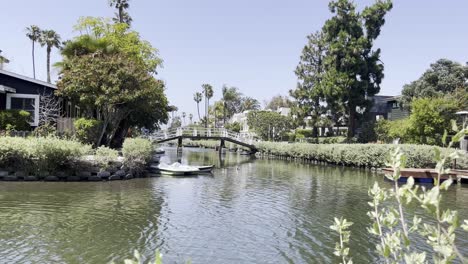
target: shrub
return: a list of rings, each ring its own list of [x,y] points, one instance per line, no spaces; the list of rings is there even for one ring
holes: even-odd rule
[[[239,122],[235,122],[228,124],[226,126],[225,125],[226,129],[236,132],[240,132],[241,130],[241,124]]]
[[[45,172],[43,171],[53,172],[70,164],[70,162],[77,159],[90,152],[91,148],[89,145],[84,145],[76,141],[64,140],[53,137],[41,138],[28,138],[0,137],[0,167],[10,167],[23,170],[30,172]]]
[[[32,166],[32,159],[31,146],[30,141],[23,138],[9,137],[0,137],[0,167],[5,168],[12,168],[17,169],[30,170]]]
[[[346,143],[347,141],[346,137],[339,136],[335,137],[329,137],[309,138],[304,138],[303,135],[299,134],[300,135],[296,136],[296,142],[303,142],[315,144],[337,144]],[[351,143],[353,142],[349,142],[347,143]]]
[[[141,167],[148,163],[151,159],[153,152],[153,147],[150,140],[139,138],[126,138],[123,144],[122,151],[124,159],[125,164],[132,168],[136,168]]]
[[[360,167],[372,167],[376,168],[385,167],[388,154],[396,147],[392,144],[319,144],[297,143],[290,144],[286,143],[262,142],[256,144],[259,151],[266,154],[313,160],[335,164]],[[414,145],[407,144],[400,145],[404,154],[407,156],[407,166],[414,168],[425,168],[434,166],[435,149],[437,147],[425,145]],[[457,163],[462,166],[467,163],[467,157],[465,156]]]
[[[21,131],[30,130],[30,126],[29,121],[30,117],[30,113],[26,111],[22,110],[2,110],[4,111],[0,111],[0,130],[4,130],[8,128],[8,130],[17,130]]]
[[[296,134],[296,138],[310,138],[314,137],[313,132],[313,130],[309,129],[296,129],[295,134]]]
[[[190,147],[196,147],[211,148],[213,149],[219,146],[220,145],[220,141],[216,140],[184,140],[183,142],[183,146]]]
[[[112,161],[115,161],[118,157],[119,156],[118,151],[104,146],[100,146],[102,147],[97,148],[95,152],[95,160],[99,167],[104,170],[108,169]]]
[[[34,129],[34,134],[35,136],[44,137],[55,135],[56,131],[56,126],[50,123],[46,123]]]
[[[100,131],[101,125],[101,121],[94,119],[78,118],[80,119],[75,120],[74,122],[74,126],[76,131],[76,135],[77,139],[83,143],[88,144],[95,144],[98,138]]]
[[[31,152],[36,164],[34,166],[36,170],[53,172],[60,168],[68,166],[73,161],[86,154],[90,154],[91,148],[89,145],[84,145],[76,141],[59,139],[55,137],[49,137],[45,138],[33,138],[29,139],[31,148]]]

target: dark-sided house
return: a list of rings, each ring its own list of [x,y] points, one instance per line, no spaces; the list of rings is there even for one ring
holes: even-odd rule
[[[390,120],[395,120],[402,119],[409,116],[409,111],[405,109],[400,105],[399,100],[400,96],[389,96],[377,95],[373,97],[373,105],[369,113],[370,113],[374,121],[382,118]]]
[[[55,96],[55,91],[58,89],[56,85],[4,70],[0,70],[0,111],[8,109],[23,110],[28,111],[31,115],[31,127],[33,128],[39,126],[39,107],[41,103],[40,96]],[[79,106],[65,98],[57,98],[59,105],[60,103],[57,122],[57,129],[59,132],[63,132],[67,130],[73,130],[73,121],[77,118],[83,116],[83,114]]]
[[[42,81],[28,77],[4,70],[0,70],[0,110],[11,109],[28,111],[31,115],[31,126],[34,127],[38,126],[39,122],[39,114],[40,96],[54,94],[54,92],[57,88],[55,85]]]

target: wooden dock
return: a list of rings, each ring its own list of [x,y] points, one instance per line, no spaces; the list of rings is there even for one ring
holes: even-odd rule
[[[435,169],[428,169],[405,168],[400,170],[401,176],[401,180],[405,182],[407,178],[412,177],[418,182],[432,183],[433,179],[437,177],[437,173]],[[451,178],[459,182],[468,182],[468,170],[451,170],[450,173],[441,175],[441,180],[446,180]],[[393,174],[393,168],[382,168],[383,173],[388,174]]]

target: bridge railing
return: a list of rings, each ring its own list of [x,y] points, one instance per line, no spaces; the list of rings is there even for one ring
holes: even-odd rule
[[[157,141],[167,139],[183,136],[195,137],[204,138],[228,138],[234,140],[251,145],[255,142],[255,141],[252,135],[247,133],[239,133],[228,130],[224,128],[203,128],[185,127],[177,128],[159,131],[151,135],[150,138]]]

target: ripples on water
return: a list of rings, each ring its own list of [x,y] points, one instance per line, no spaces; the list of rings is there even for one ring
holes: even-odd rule
[[[216,152],[192,149],[186,149],[181,162],[195,164],[217,164],[214,175],[185,178],[164,177],[117,182],[92,183],[88,182],[62,183],[0,182],[0,258],[2,263],[106,263],[112,261],[123,263],[123,259],[131,256],[133,249],[139,250],[144,256],[151,257],[157,247],[162,251],[165,263],[180,263],[190,259],[195,263],[328,263],[336,262],[332,252],[337,237],[329,228],[334,216],[342,216],[355,223],[352,228],[351,251],[355,263],[369,263],[377,261],[373,251],[376,241],[368,235],[365,228],[368,224],[367,189],[376,180],[387,186],[391,185],[367,171],[339,167],[307,165],[273,160],[254,160],[235,154],[228,154],[223,162],[218,161]],[[446,204],[458,209],[462,218],[468,218],[466,203],[468,196],[468,187],[454,187],[447,193]],[[460,249],[467,255],[468,251],[468,241],[466,237],[459,236]],[[171,150],[163,160],[171,162],[176,160],[175,153]]]

